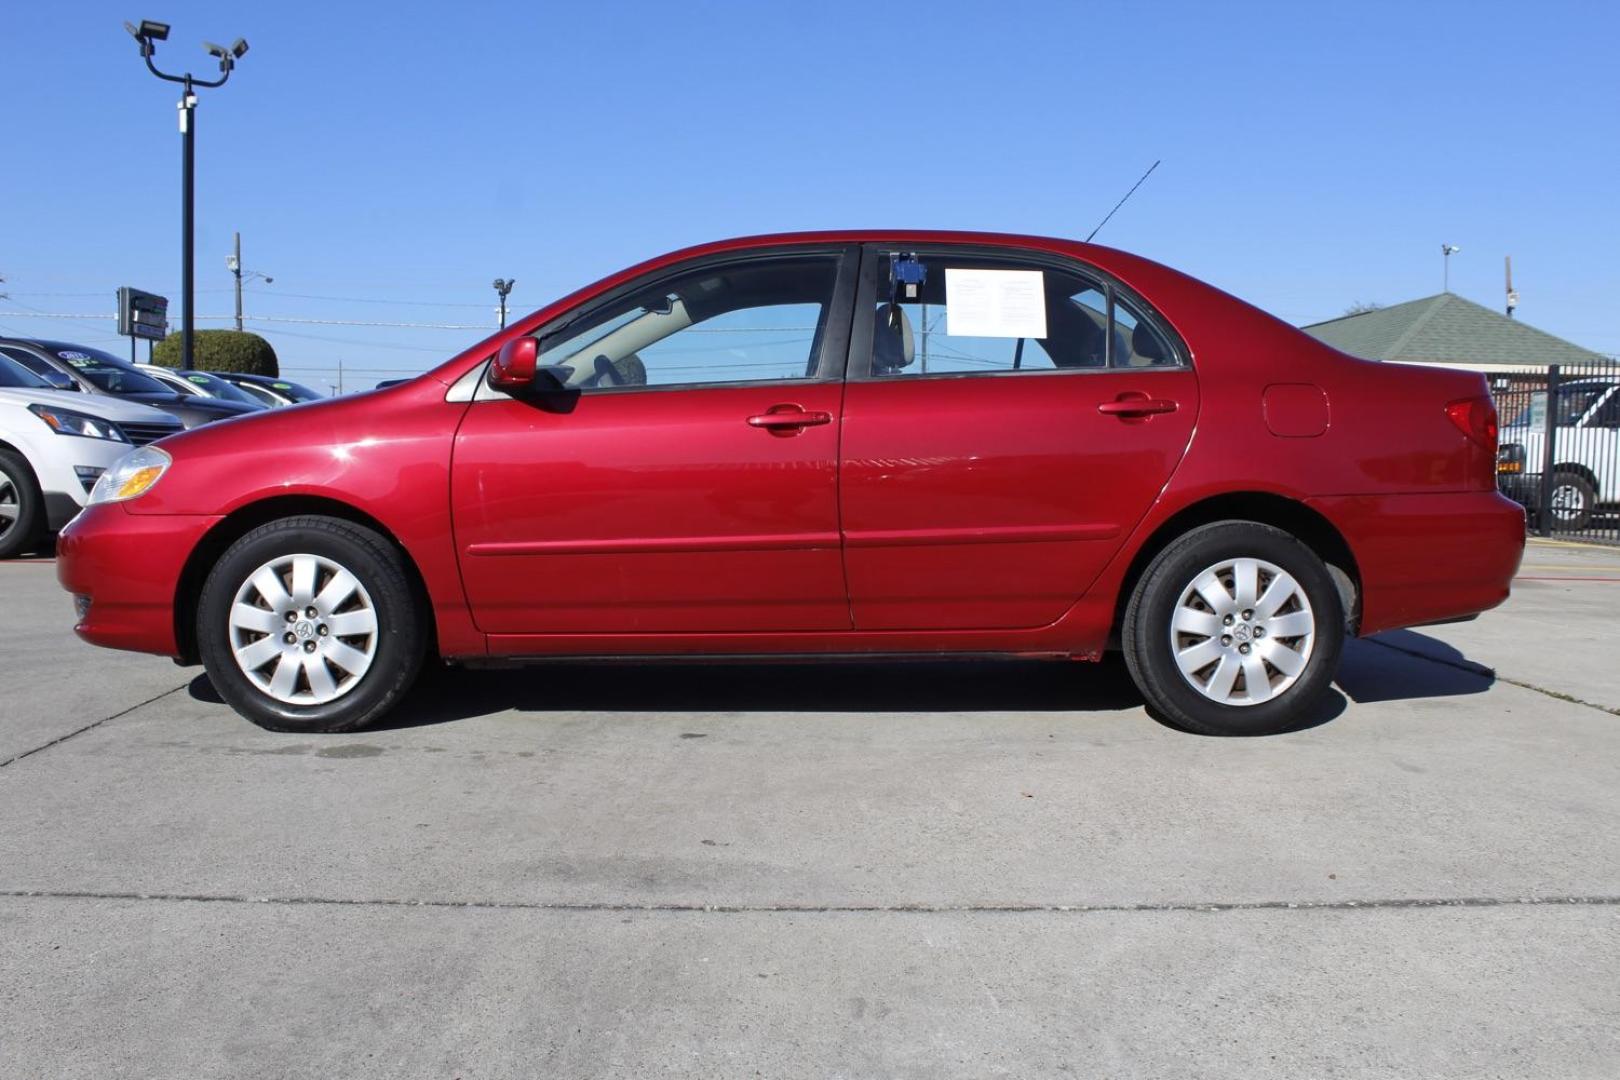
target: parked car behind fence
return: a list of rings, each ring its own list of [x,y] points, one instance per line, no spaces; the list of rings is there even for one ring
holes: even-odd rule
[[[1531,527],[1540,533],[1620,543],[1620,360],[1590,365],[1551,365],[1544,371],[1514,372],[1492,378],[1492,387],[1502,419],[1498,465],[1499,484],[1503,492],[1526,507]]]

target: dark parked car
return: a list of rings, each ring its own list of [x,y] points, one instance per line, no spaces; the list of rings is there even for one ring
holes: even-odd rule
[[[202,662],[222,698],[260,725],[294,731],[353,730],[399,703],[429,653],[463,664],[583,657],[1019,656],[1092,661],[1117,647],[1152,711],[1181,727],[1222,735],[1273,732],[1307,723],[1329,691],[1345,637],[1475,616],[1505,600],[1524,546],[1524,512],[1495,489],[1496,414],[1481,374],[1358,360],[1188,275],[1119,251],[1064,240],[965,233],[844,232],[745,238],[678,252],[623,271],[545,307],[405,384],[189,432],[133,452],[99,481],[89,507],[61,534],[57,568],[88,642]]]
[[[184,427],[191,428],[216,420],[232,418],[260,411],[255,405],[184,395],[137,369],[133,364],[93,347],[50,340],[0,337],[0,352],[62,389],[112,396],[156,407],[180,419]]]

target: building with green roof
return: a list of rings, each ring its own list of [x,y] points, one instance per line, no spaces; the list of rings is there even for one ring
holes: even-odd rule
[[[1438,365],[1488,372],[1500,368],[1546,368],[1549,364],[1589,365],[1606,361],[1603,356],[1454,294],[1446,293],[1304,326],[1303,331],[1344,352],[1367,359]]]

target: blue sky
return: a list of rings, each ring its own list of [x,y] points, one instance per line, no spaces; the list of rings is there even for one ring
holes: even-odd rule
[[[1155,158],[1164,164],[1097,238],[1201,276],[1298,324],[1336,315],[1354,301],[1399,302],[1440,291],[1442,241],[1454,243],[1451,289],[1494,308],[1502,303],[1502,255],[1512,253],[1521,319],[1603,352],[1620,353],[1620,112],[1620,4],[1590,3],[1213,4],[969,3],[219,4],[14,4],[5,22],[7,158],[0,180],[0,328],[124,349],[108,321],[38,319],[32,312],[105,314],[120,283],[169,294],[178,324],[179,145],[172,87],[149,76],[120,22],[148,17],[174,24],[159,65],[213,71],[199,42],[245,36],[253,47],[223,90],[203,92],[199,114],[198,315],[229,315],[231,230],[243,231],[245,264],[276,278],[248,289],[249,316],[494,326],[492,278],[516,277],[511,307],[526,312],[576,286],[651,254],[722,236],[806,227],[974,227],[1083,237]],[[484,331],[260,322],[294,377],[330,381],[341,356],[349,383],[421,369],[484,335]]]

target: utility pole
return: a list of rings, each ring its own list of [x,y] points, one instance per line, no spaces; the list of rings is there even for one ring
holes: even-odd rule
[[[1506,255],[1505,260],[1505,279],[1506,299],[1505,306],[1507,318],[1512,318],[1519,301],[1519,294],[1514,290],[1511,275],[1511,255]]]
[[[234,233],[234,253],[226,258],[227,267],[235,277],[235,327],[238,332],[244,331],[243,318],[243,285],[244,279],[260,278],[267,284],[273,283],[274,278],[257,271],[245,271],[242,265],[240,231]]]
[[[230,47],[204,42],[205,49],[219,61],[220,78],[210,81],[195,78],[191,72],[180,75],[168,74],[158,69],[152,59],[156,42],[168,40],[170,25],[143,19],[138,27],[126,21],[125,28],[139,43],[141,55],[152,74],[163,80],[180,84],[183,92],[178,103],[180,132],[183,140],[182,245],[182,369],[192,369],[194,356],[194,180],[197,89],[221,87],[226,82],[235,64],[248,50],[247,42],[239,37]]]
[[[496,278],[493,283],[493,287],[498,294],[499,304],[498,312],[500,328],[505,329],[507,318],[507,298],[515,285],[515,279]]]

